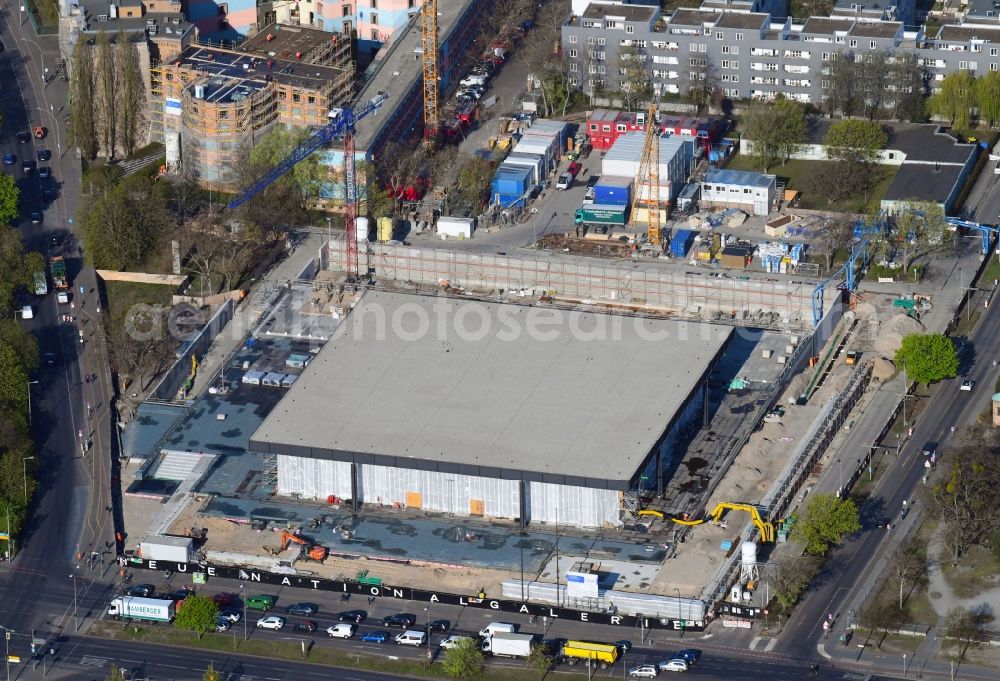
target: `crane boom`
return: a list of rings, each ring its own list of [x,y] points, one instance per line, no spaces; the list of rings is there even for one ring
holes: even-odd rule
[[[981,248],[981,254],[986,255],[990,253],[991,247],[991,242],[994,235],[1000,235],[1000,226],[996,225],[990,225],[968,221],[952,217],[945,218],[947,224],[955,228],[961,228],[974,230],[980,232],[982,237]]]
[[[385,96],[381,94],[358,109],[335,109],[330,112],[331,122],[315,131],[284,159],[254,182],[240,194],[229,202],[228,208],[234,209],[244,204],[291,170],[297,164],[317,150],[335,139],[353,132],[355,123],[378,109],[385,100]],[[346,192],[345,196],[353,192]]]

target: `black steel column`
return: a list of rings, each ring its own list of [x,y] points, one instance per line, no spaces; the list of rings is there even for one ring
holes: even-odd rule
[[[527,506],[527,483],[523,479],[519,481],[519,488],[520,526],[523,531],[526,528],[527,522],[528,504]]]
[[[360,501],[358,497],[359,484],[358,477],[358,468],[357,464],[352,462],[351,465],[351,504],[352,512],[357,512],[360,507]]]

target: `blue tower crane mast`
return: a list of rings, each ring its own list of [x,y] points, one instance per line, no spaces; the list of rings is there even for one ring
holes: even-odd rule
[[[824,292],[829,283],[839,279],[837,288],[854,293],[857,289],[859,282],[870,260],[869,242],[885,238],[889,235],[890,223],[885,215],[880,215],[868,222],[860,218],[855,224],[853,233],[855,240],[851,245],[846,262],[826,279],[815,287],[812,297],[812,307],[814,326],[818,326],[823,317],[824,307]]]
[[[946,222],[953,227],[958,228],[968,229],[980,232],[982,237],[981,246],[981,254],[988,255],[991,251],[991,244],[994,235],[1000,234],[1000,226],[996,225],[989,225],[968,221],[953,217],[947,217]]]
[[[353,139],[355,124],[378,109],[388,96],[381,92],[359,108],[332,109],[329,114],[330,122],[313,133],[285,158],[229,202],[228,208],[234,209],[244,204],[291,170],[294,166],[325,145],[340,137],[344,138],[345,215],[347,258],[347,275],[349,280],[356,279],[358,272],[358,254],[356,232],[356,204],[357,190],[355,176],[355,153]]]

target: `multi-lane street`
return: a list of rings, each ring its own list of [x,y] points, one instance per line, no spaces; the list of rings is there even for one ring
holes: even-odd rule
[[[109,452],[108,401],[109,378],[93,320],[98,307],[92,270],[84,272],[78,244],[72,233],[80,189],[80,161],[67,148],[65,123],[66,83],[54,76],[58,53],[54,37],[36,37],[28,24],[20,25],[17,3],[6,3],[0,16],[0,77],[4,95],[0,100],[3,124],[0,134],[0,154],[12,154],[16,161],[1,168],[16,177],[21,191],[21,215],[16,225],[28,249],[66,257],[72,303],[59,305],[53,291],[44,296],[26,294],[17,304],[32,306],[34,319],[20,321],[39,339],[41,366],[31,380],[32,431],[37,442],[36,465],[40,479],[22,549],[0,577],[0,625],[18,632],[60,630],[73,603],[74,581],[80,593],[89,588],[90,580],[70,578],[73,573],[86,571],[86,562],[76,560],[114,537],[109,498],[109,458],[92,452]],[[17,140],[17,133],[30,133],[34,125],[48,128],[44,139]],[[25,173],[22,162],[35,161],[35,168]],[[50,168],[51,177],[41,178],[40,168]],[[59,321],[66,313],[75,317],[73,322]],[[85,456],[80,442],[91,443]],[[85,381],[87,375],[97,374],[96,380]]]

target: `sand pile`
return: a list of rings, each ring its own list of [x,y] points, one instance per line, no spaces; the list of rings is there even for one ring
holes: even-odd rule
[[[880,357],[876,357],[873,363],[873,377],[879,381],[884,382],[890,379],[896,372],[895,365],[887,359]]]
[[[923,325],[919,322],[904,314],[897,314],[887,322],[879,325],[878,336],[874,346],[876,351],[885,358],[892,358],[901,345],[902,340],[905,336],[916,333],[922,333],[924,329]]]

